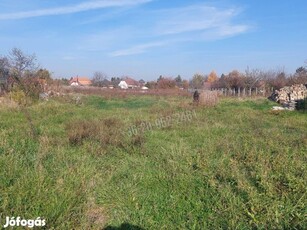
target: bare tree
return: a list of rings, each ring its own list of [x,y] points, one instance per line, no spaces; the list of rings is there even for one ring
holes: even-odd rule
[[[288,79],[286,74],[283,68],[278,68],[275,70],[271,70],[263,72],[263,77],[265,80],[267,84],[270,88],[277,89],[277,90],[287,85],[288,83]]]
[[[294,84],[303,84],[307,85],[307,67],[302,66],[298,68],[297,67],[295,74],[290,77],[289,82],[291,85]]]
[[[93,75],[92,82],[93,86],[98,86],[100,87],[104,85],[104,81],[108,80],[107,79],[107,75],[102,72],[98,71],[96,71],[96,73],[95,71]]]
[[[25,73],[31,73],[37,70],[38,66],[36,56],[35,54],[30,54],[30,55],[25,53],[21,50],[17,48],[13,48],[9,54],[8,57],[10,65],[10,74],[17,80],[25,76]]]
[[[250,70],[248,66],[247,69],[245,71],[245,86],[247,86],[249,88],[253,88],[260,87],[263,82],[263,75],[261,70],[259,69],[254,69]]]
[[[27,108],[28,104],[34,99],[39,99],[39,93],[42,92],[42,87],[38,80],[38,78],[36,75],[36,71],[38,68],[38,66],[35,54],[30,55],[26,54],[21,50],[17,48],[13,48],[4,62],[2,59],[2,63],[8,62],[9,71],[9,75],[14,79],[13,83],[14,87],[12,89],[11,95],[16,101],[20,106],[21,111],[23,112],[28,121],[31,131],[33,138],[37,138],[38,134],[36,129],[33,124],[31,116]]]

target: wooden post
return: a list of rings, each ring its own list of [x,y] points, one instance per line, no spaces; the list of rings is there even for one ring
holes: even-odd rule
[[[245,97],[246,91],[245,87],[244,89],[243,87],[243,97]]]
[[[253,89],[249,88],[249,95],[251,98],[252,94],[252,90]]]
[[[258,94],[258,88],[256,86],[256,97]]]
[[[238,91],[238,97],[240,97],[241,92],[241,88],[239,86]]]

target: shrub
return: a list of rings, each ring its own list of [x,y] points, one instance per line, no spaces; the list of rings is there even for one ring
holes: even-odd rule
[[[305,100],[300,100],[298,101],[296,106],[298,110],[302,110],[307,111],[307,98],[303,99]]]
[[[100,128],[98,123],[97,122],[97,121],[78,120],[70,123],[66,126],[66,129],[68,133],[69,143],[73,145],[78,145],[82,144],[84,140],[88,139],[93,138],[99,134]]]
[[[18,104],[21,105],[26,105],[27,103],[27,98],[24,92],[24,91],[21,90],[15,87],[10,93],[9,95],[10,95],[11,100],[12,100]]]
[[[121,147],[119,148],[125,147],[126,140],[122,132],[122,128],[123,126],[120,120],[115,118],[109,118],[101,120],[78,120],[70,122],[66,125],[66,129],[70,145],[82,145],[86,141],[95,142],[99,143],[99,145],[105,149],[109,147]]]

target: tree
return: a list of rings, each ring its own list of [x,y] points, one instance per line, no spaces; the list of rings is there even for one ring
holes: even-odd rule
[[[182,82],[182,86],[184,89],[188,89],[189,88],[189,84],[188,80],[183,80]]]
[[[278,69],[277,70],[273,70],[267,71],[263,73],[264,78],[269,87],[271,87],[274,89],[278,90],[283,87],[287,85],[289,83],[286,74],[282,68],[282,70]]]
[[[213,71],[209,74],[207,82],[208,81],[210,83],[212,83],[218,80],[218,79],[217,75],[215,71]]]
[[[150,89],[156,89],[157,87],[157,82],[155,81],[150,81],[148,82],[144,85]]]
[[[295,73],[294,76],[292,76],[291,80],[290,80],[292,84],[307,84],[307,68],[302,66],[298,68]]]
[[[7,89],[8,85],[9,69],[9,62],[7,58],[5,57],[0,57],[0,92],[2,91],[2,87],[5,91]]]
[[[244,87],[244,78],[243,74],[236,70],[232,70],[225,78],[225,83],[227,88],[235,88],[237,91],[240,88]]]
[[[32,72],[36,71],[38,67],[36,56],[35,54],[31,54],[31,55],[26,54],[21,50],[17,48],[13,48],[9,54],[8,58],[10,63],[10,74],[18,81],[19,79],[23,77],[26,72]]]
[[[178,87],[182,87],[182,79],[180,75],[179,75],[174,79],[176,83],[176,84]]]
[[[141,80],[140,78],[139,83],[141,86],[144,86],[145,82],[142,78]]]
[[[39,81],[39,77],[41,74],[45,77],[50,77],[49,71],[41,69],[42,70],[37,71],[38,67],[37,60],[35,54],[29,54],[31,55],[25,53],[21,50],[17,48],[13,48],[7,57],[9,65],[9,75],[13,78],[12,87],[13,93],[17,95],[24,94],[24,98],[18,97],[18,103],[29,103],[32,99],[37,100],[39,97],[39,93],[43,92],[43,88],[41,82]]]
[[[61,78],[60,83],[60,84],[68,86],[69,84],[69,80],[65,78]]]
[[[254,69],[250,70],[249,67],[245,70],[245,77],[244,82],[245,86],[249,88],[253,88],[260,87],[263,82],[263,72],[258,69]]]
[[[4,77],[4,75],[8,75],[9,69],[9,62],[7,58],[5,57],[0,57],[0,77]]]
[[[302,67],[297,68],[296,70],[296,74],[307,74],[307,70],[306,67],[300,66]]]
[[[111,84],[115,86],[113,87],[117,87],[120,82],[121,82],[121,78],[117,77],[112,77],[111,80]]]
[[[97,71],[93,74],[93,77],[92,82],[93,86],[97,86],[102,87],[104,83],[105,80],[107,80],[107,75],[101,72]]]
[[[161,89],[168,89],[175,88],[176,84],[175,80],[174,80],[171,78],[163,78],[157,82],[157,87]]]
[[[36,72],[36,75],[39,79],[43,79],[47,81],[52,80],[51,75],[51,73],[46,69],[40,69]]]
[[[206,77],[204,75],[198,74],[194,74],[194,77],[193,75],[191,82],[190,80],[190,85],[194,88],[195,88],[199,89],[203,87],[204,81],[205,83]]]
[[[38,134],[36,129],[33,124],[32,119],[27,107],[33,100],[39,99],[39,93],[42,92],[43,88],[38,78],[37,73],[45,75],[45,71],[44,70],[36,72],[38,65],[36,62],[36,58],[35,54],[29,55],[25,53],[19,49],[13,48],[9,54],[7,59],[9,64],[9,72],[10,76],[14,79],[13,87],[10,93],[12,98],[20,105],[21,110],[24,114],[27,119],[28,123],[30,127],[33,138],[37,138]]]

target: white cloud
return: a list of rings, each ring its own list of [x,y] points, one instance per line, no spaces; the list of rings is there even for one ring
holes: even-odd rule
[[[124,17],[133,18],[136,23],[122,21],[122,23],[113,28],[109,28],[101,29],[92,34],[85,34],[78,37],[75,48],[80,51],[94,52],[98,52],[102,55],[108,55],[114,57],[134,55],[141,54],[167,45],[174,46],[180,44],[198,42],[205,42],[219,40],[245,33],[250,30],[250,26],[243,23],[234,23],[234,19],[240,14],[241,9],[232,7],[222,9],[204,4],[198,4],[179,8],[175,8],[160,10],[152,10],[134,11],[129,13]],[[139,0],[135,0],[134,3],[139,2],[146,2]],[[120,1],[127,3],[131,1]]]
[[[246,25],[224,25],[220,27],[218,31],[220,36],[233,36],[238,34],[243,33],[249,30],[250,28],[250,26]]]
[[[196,5],[191,5],[186,7],[169,9],[152,12],[147,12],[152,21],[149,21],[147,27],[143,28],[147,33],[147,37],[151,38],[152,42],[146,44],[136,45],[130,48],[116,51],[111,53],[111,56],[125,56],[138,54],[146,52],[152,48],[173,44],[192,42],[196,41],[201,42],[211,41],[223,39],[241,34],[249,31],[251,27],[249,25],[233,23],[234,18],[242,11],[238,8],[232,8],[222,9],[204,4],[198,4]]]
[[[239,14],[241,10],[237,8],[219,9],[215,7],[204,4],[199,4],[186,7],[167,10],[161,11],[160,16],[163,19],[158,22],[155,29],[157,33],[166,35],[171,34],[175,34],[207,30],[219,28],[229,24],[232,19]]]
[[[131,48],[115,51],[111,53],[110,52],[110,56],[116,57],[121,56],[126,56],[138,54],[146,52],[147,50],[151,48],[163,46],[167,44],[167,42],[155,42],[153,43],[148,43],[135,46],[131,47]]]
[[[84,2],[74,5],[70,6],[66,6],[54,8],[45,9],[41,9],[30,11],[19,12],[13,13],[0,14],[0,20],[9,20],[29,18],[36,17],[47,16],[58,15],[69,14],[104,8],[113,7],[120,7],[132,5],[136,5],[146,3],[152,1],[150,0],[95,0],[97,1],[92,1]]]

